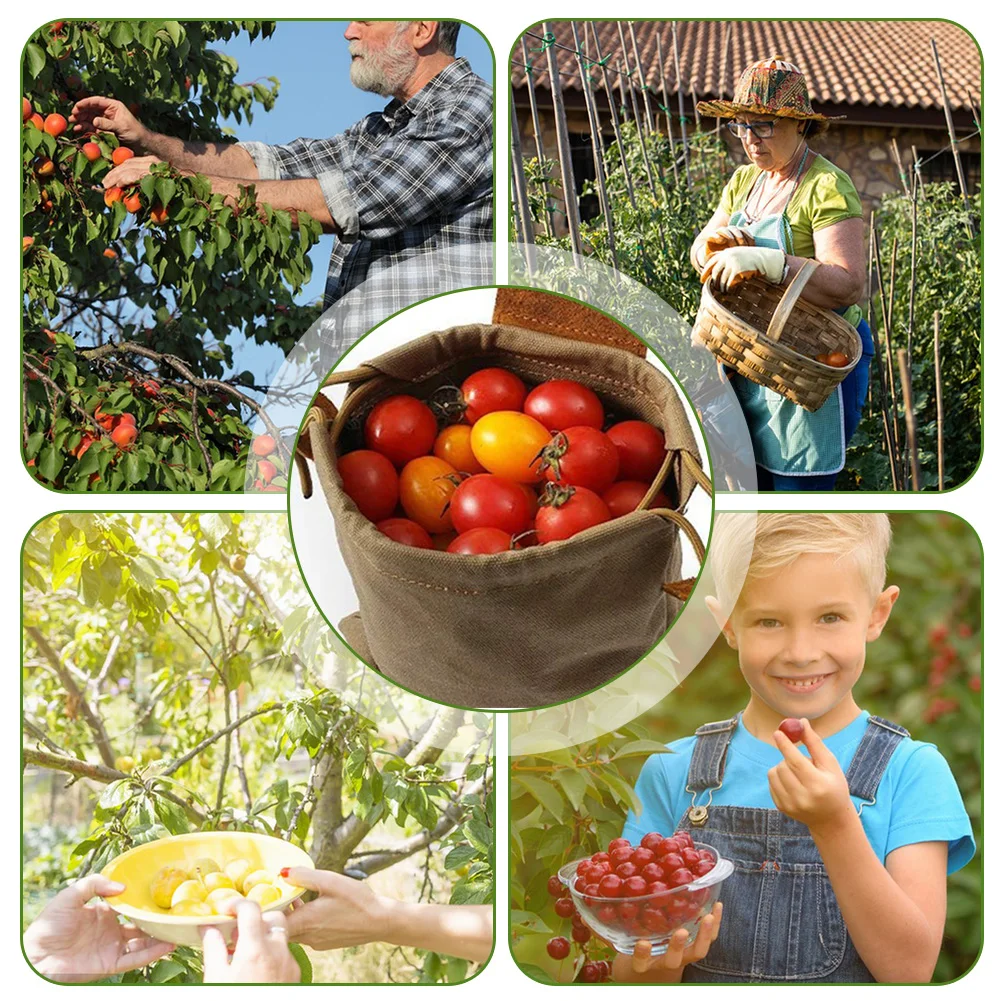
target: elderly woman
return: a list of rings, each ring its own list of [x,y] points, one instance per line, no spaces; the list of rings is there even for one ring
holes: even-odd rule
[[[829,119],[813,111],[802,72],[790,63],[773,58],[754,63],[741,75],[732,101],[699,102],[701,115],[728,119],[728,129],[740,139],[750,163],[737,169],[724,189],[719,206],[691,247],[691,262],[704,278],[725,289],[752,271],[774,284],[786,285],[810,257],[821,263],[801,295],[812,304],[836,311],[858,330],[863,344],[863,358],[818,411],[810,412],[772,391],[737,375],[732,382],[748,425],[757,463],[760,490],[830,490],[844,465],[846,447],[858,425],[866,397],[873,346],[871,333],[857,304],[865,287],[864,231],[860,200],[849,175],[810,148],[810,140],[826,131]],[[706,241],[719,234],[712,244],[729,243],[724,249],[710,252]]]

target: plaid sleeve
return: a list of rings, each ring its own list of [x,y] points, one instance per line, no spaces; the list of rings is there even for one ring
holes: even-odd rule
[[[237,143],[250,154],[254,161],[261,179],[268,180],[298,179],[316,177],[323,172],[341,169],[350,161],[353,142],[352,132],[357,126],[353,126],[344,133],[325,139],[298,138],[287,144],[275,145],[251,141]]]
[[[346,239],[386,239],[432,216],[445,214],[453,207],[473,201],[475,196],[492,186],[492,155],[489,117],[472,129],[459,114],[452,120],[443,115],[415,117],[403,131],[389,137],[375,149],[358,153],[350,163],[317,175],[333,217],[341,228]]]

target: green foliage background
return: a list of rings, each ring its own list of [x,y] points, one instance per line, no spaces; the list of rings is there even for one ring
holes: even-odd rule
[[[303,213],[295,225],[289,213],[257,208],[250,188],[235,207],[211,192],[209,181],[160,165],[137,186],[142,207],[132,216],[121,200],[107,207],[101,182],[118,141],[110,133],[96,135],[103,157],[91,163],[79,149],[87,137],[68,129],[58,139],[26,123],[21,128],[22,234],[34,240],[22,253],[23,420],[22,447],[31,472],[46,485],[70,491],[187,490],[237,491],[244,487],[250,433],[247,424],[262,390],[253,371],[233,372],[232,333],[289,351],[318,316],[319,308],[295,308],[292,297],[310,277],[308,251],[319,238],[319,225]],[[82,19],[45,25],[28,40],[22,56],[22,91],[37,113],[69,115],[77,99],[89,95],[111,96],[133,106],[145,126],[187,140],[219,141],[229,139],[219,121],[230,114],[240,123],[274,107],[280,84],[274,77],[245,86],[237,81],[238,64],[213,47],[241,35],[264,42],[277,28],[272,21],[135,21]],[[106,414],[133,413],[139,430],[135,444],[122,451],[92,418],[98,404]],[[168,210],[168,219],[156,224],[149,216],[156,206]],[[52,174],[39,175],[40,164],[53,163]],[[91,438],[95,442],[80,455],[79,446]]]
[[[974,194],[968,213],[955,184],[925,184],[917,203],[918,254],[911,262],[911,201],[904,193],[883,197],[875,216],[884,286],[889,301],[892,243],[897,240],[891,335],[894,350],[907,346],[911,274],[916,280],[911,373],[923,489],[937,490],[937,421],[932,343],[934,312],[939,310],[942,363],[946,489],[963,483],[978,465],[982,446],[982,247],[979,236],[969,238],[970,226],[978,234],[983,226],[980,194]],[[688,185],[683,163],[675,162],[666,136],[639,132],[632,121],[622,124],[623,145],[607,145],[604,158],[619,270],[647,287],[674,308],[687,325],[696,319],[702,287],[688,259],[690,244],[718,206],[722,190],[735,166],[726,146],[710,131],[696,131],[690,138]],[[837,483],[838,490],[886,491],[892,488],[880,406],[879,384],[873,367],[869,402]],[[558,227],[564,210],[559,192],[557,163],[532,157],[524,161],[536,243],[572,254],[570,236],[548,237],[543,229],[547,204],[554,211]],[[602,290],[603,308],[642,334],[647,307],[633,293],[610,285]],[[614,264],[602,215],[581,224],[585,254],[612,268]],[[532,280],[563,294],[582,296],[581,274],[569,265],[555,267]],[[886,338],[875,268],[870,278],[873,325],[883,344]],[[905,435],[903,396],[895,375],[899,438]],[[633,196],[630,200],[623,158],[633,181]],[[595,184],[587,181],[583,193],[597,195]],[[511,240],[518,240],[512,206]]]
[[[176,515],[58,514],[38,524],[26,540],[23,559],[24,601],[23,715],[22,920],[27,925],[55,891],[139,843],[196,830],[249,830],[289,840],[308,850],[319,868],[367,871],[377,891],[415,902],[490,903],[493,897],[492,717],[436,706],[378,681],[345,651],[313,605],[300,579],[286,570],[294,561],[284,515],[207,513]],[[469,963],[435,954],[376,945],[312,956],[317,979],[455,983],[470,975]],[[121,979],[127,982],[200,982],[200,952],[180,947],[170,957]],[[227,737],[225,726],[242,721]]]
[[[906,726],[915,739],[934,743],[949,762],[973,825],[978,853],[966,867],[949,877],[946,934],[934,979],[936,983],[949,982],[969,970],[980,953],[983,931],[983,847],[982,550],[976,534],[964,521],[943,513],[893,515],[894,535],[887,582],[901,587],[901,595],[882,637],[868,648],[866,668],[854,691],[859,706]],[[733,652],[721,638],[698,666],[668,697],[633,723],[588,744],[550,753],[514,758],[511,763],[512,936],[515,958],[532,976],[544,981],[565,981],[573,977],[584,959],[560,964],[547,957],[544,943],[554,934],[569,935],[570,922],[556,917],[545,883],[563,862],[594,852],[620,834],[627,808],[636,805],[632,786],[647,755],[662,752],[664,744],[690,734],[705,721],[727,718],[744,707],[748,695]],[[559,729],[559,714],[570,711],[560,706],[532,724],[542,729]],[[606,958],[611,954],[593,941],[587,946],[593,956]]]

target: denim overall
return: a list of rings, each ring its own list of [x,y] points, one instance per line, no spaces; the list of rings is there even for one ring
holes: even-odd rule
[[[693,794],[692,804],[679,827],[690,831],[694,840],[712,846],[735,865],[735,872],[722,884],[723,914],[718,938],[703,961],[685,966],[684,982],[726,983],[814,981],[844,983],[874,982],[851,941],[822,860],[807,827],[776,809],[711,805],[712,791],[722,786],[727,749],[740,717],[700,726],[688,774],[687,790]],[[909,733],[897,725],[872,715],[846,774],[850,793],[859,812],[874,801],[880,781],[895,748]]]
[[[770,389],[758,385],[738,375],[733,378],[733,388],[741,404],[751,437],[759,470],[759,488],[774,490],[833,490],[837,473],[844,467],[847,444],[859,424],[867,393],[870,363],[874,352],[872,337],[864,318],[857,326],[863,344],[863,354],[856,366],[816,412],[810,412]],[[808,152],[807,148],[795,179],[795,184],[781,211],[751,222],[742,207],[732,214],[729,223],[747,230],[754,237],[755,245],[793,254],[793,236],[785,211],[798,186]],[[748,194],[745,206],[764,177],[762,172]]]

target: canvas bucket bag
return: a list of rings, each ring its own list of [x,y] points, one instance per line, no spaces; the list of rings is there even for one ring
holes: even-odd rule
[[[670,380],[643,358],[644,346],[629,331],[589,308],[547,293],[500,289],[493,324],[469,324],[426,335],[350,371],[334,373],[324,385],[349,384],[340,409],[319,393],[303,427],[297,459],[307,498],[312,490],[306,459],[310,459],[335,522],[337,540],[359,599],[359,611],[337,627],[356,655],[391,680],[429,699],[465,707],[527,708],[568,700],[602,685],[635,663],[662,638],[690,592],[692,581],[680,581],[682,532],[703,561],[703,544],[683,512],[696,485],[711,491],[688,420]],[[563,541],[495,555],[465,556],[404,546],[381,534],[345,493],[336,467],[339,455],[363,445],[363,419],[379,399],[402,392],[426,399],[443,386],[459,384],[474,371],[495,365],[514,371],[530,386],[554,378],[574,379],[595,390],[615,420],[643,419],[665,433],[667,457],[640,509]],[[672,510],[648,510],[647,504],[659,488],[676,502]]]

